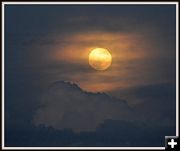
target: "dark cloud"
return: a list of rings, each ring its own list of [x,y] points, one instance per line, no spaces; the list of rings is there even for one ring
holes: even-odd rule
[[[175,125],[176,121],[176,85],[174,84],[168,83],[165,83],[161,84],[147,85],[121,90],[123,91],[118,91],[119,97],[126,99],[128,103],[136,112],[137,113],[142,116],[141,118],[145,120],[147,122],[152,125],[156,124],[157,125]]]
[[[118,146],[122,147],[124,146],[128,147],[139,146],[151,146],[156,147],[164,146],[164,136],[168,136],[175,135],[175,124],[174,120],[175,115],[169,116],[175,113],[174,106],[169,102],[174,92],[172,89],[172,93],[166,90],[173,87],[170,85],[148,86],[135,89],[137,95],[147,101],[148,95],[152,96],[156,100],[144,103],[145,102],[140,103],[136,106],[130,107],[128,105],[124,100],[111,97],[104,93],[97,93],[85,92],[75,84],[69,82],[59,81],[50,85],[47,90],[44,91],[39,98],[40,102],[35,105],[39,107],[34,108],[35,112],[31,112],[31,119],[28,117],[29,121],[25,120],[28,116],[24,111],[20,114],[18,122],[16,115],[12,115],[6,114],[6,136],[5,142],[6,146],[51,146],[55,147],[70,146]],[[22,105],[27,109],[25,104],[15,101],[18,105]],[[33,108],[29,104],[28,108]],[[23,99],[27,100],[28,96]]]
[[[109,119],[121,119],[131,121],[137,120],[131,108],[127,105],[125,101],[121,100],[118,100],[103,93],[95,93],[85,92],[81,89],[75,84],[72,84],[68,82],[60,81],[51,85],[49,89],[44,94],[41,99],[41,103],[39,108],[34,118],[34,124],[37,125],[43,124],[47,126],[51,126],[56,129],[60,129],[69,128],[76,132],[87,131],[95,131],[97,126],[101,124],[104,120]]]
[[[22,127],[12,127],[15,125],[9,125],[6,129],[6,138],[5,142],[6,146],[21,147],[50,147],[143,147],[164,147],[164,136],[171,136],[175,135],[175,126],[167,126],[161,127],[163,126],[156,127],[134,123],[126,121],[114,120],[106,120],[93,132],[83,132],[78,134],[69,129],[59,130],[54,129],[51,127],[46,127],[43,125],[38,126],[40,127],[35,127],[31,125],[26,126],[26,128]]]
[[[175,125],[176,123],[176,85],[174,84],[160,84],[158,85],[151,85],[144,87],[140,87],[135,90],[136,95],[137,99],[139,99],[141,103],[136,104],[134,107],[134,109],[141,114],[142,113],[147,115],[143,117],[149,120],[148,121],[153,123],[156,122],[156,124],[165,125]]]

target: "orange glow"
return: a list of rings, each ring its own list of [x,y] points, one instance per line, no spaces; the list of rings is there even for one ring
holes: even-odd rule
[[[134,62],[142,58],[146,58],[150,56],[147,52],[151,51],[143,51],[146,47],[146,43],[143,36],[132,33],[131,34],[127,33],[120,33],[98,32],[92,33],[83,33],[71,35],[66,35],[64,38],[65,44],[64,42],[62,47],[60,44],[53,48],[51,55],[52,60],[58,62],[65,62],[74,65],[78,65],[77,69],[72,69],[77,71],[69,75],[68,80],[71,80],[75,82],[79,85],[85,90],[94,92],[99,91],[109,91],[114,89],[118,87],[127,87],[136,83],[130,82],[129,78],[135,78],[135,75],[132,74],[128,68],[133,68]],[[90,52],[97,48],[106,48],[111,51],[111,53],[113,60],[113,64],[110,65],[111,59],[107,57],[107,62],[105,58],[103,62],[107,63],[107,68],[111,65],[111,68],[102,72],[94,72],[89,68],[89,64],[92,64],[93,62],[90,63],[88,59]],[[106,69],[106,64],[101,67],[96,66],[95,68],[102,70]],[[108,80],[112,79],[123,79],[123,80],[112,82]],[[94,58],[96,61],[97,57],[93,56]],[[141,43],[141,46],[136,44]],[[82,66],[84,70],[80,69]],[[141,70],[140,68],[136,70]],[[102,83],[102,79],[104,80]]]
[[[134,34],[128,35],[129,34],[109,33],[104,32],[104,33],[95,32],[93,33],[84,33],[68,36],[70,37],[65,37],[65,41],[67,41],[67,45],[63,46],[59,45],[55,48],[55,52],[52,57],[56,60],[62,60],[70,62],[87,62],[87,59],[89,54],[92,49],[94,49],[98,47],[106,48],[111,51],[112,55],[112,58],[118,58],[115,60],[121,60],[121,61],[141,58],[142,56],[146,55],[143,50],[143,45],[137,47],[137,43],[140,43],[137,41],[142,41],[142,37]],[[136,51],[136,53],[133,52]]]
[[[119,82],[118,84],[110,83],[92,83],[94,84],[86,83],[82,83],[80,84],[81,88],[84,88],[82,89],[86,90],[90,92],[105,92],[110,91],[119,87],[120,87]]]

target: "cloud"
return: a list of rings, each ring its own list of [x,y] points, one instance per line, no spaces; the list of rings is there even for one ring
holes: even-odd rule
[[[143,123],[148,123],[151,125],[157,126],[161,125],[166,126],[171,126],[176,124],[176,96],[176,84],[174,83],[159,83],[161,84],[146,85],[120,90],[116,92],[114,92],[120,96],[118,97],[124,98],[128,103],[136,112],[136,113],[140,115],[142,120],[145,122]]]
[[[104,93],[92,93],[84,91],[75,84],[69,82],[59,81],[54,83],[53,83],[43,95],[41,99],[41,104],[34,118],[34,124],[37,125],[43,124],[46,126],[51,126],[56,129],[62,129],[69,128],[76,132],[85,131],[92,131],[96,130],[96,127],[108,119],[134,121],[133,111],[132,110],[125,101],[114,98],[109,96]]]
[[[74,133],[71,129],[62,130],[58,130],[51,127],[46,127],[43,125],[36,127],[30,124],[25,127],[20,126],[15,128],[13,125],[7,125],[5,133],[6,133],[5,142],[6,146],[13,146],[13,147],[22,146],[33,147],[38,146],[51,147],[49,146],[56,147],[96,147],[94,146],[101,147],[105,146],[109,147],[140,147],[144,146],[151,147],[149,146],[156,147],[164,146],[164,136],[171,136],[175,135],[175,126],[156,127],[145,125],[140,124],[126,121],[116,120],[105,120],[104,123],[100,124],[94,132],[88,132]]]
[[[176,85],[174,84],[170,84],[165,83],[167,84],[161,84],[144,86],[137,88],[134,95],[142,101],[133,107],[135,110],[141,114],[145,114],[147,115],[143,117],[146,119],[148,119],[149,123],[155,124],[158,125],[175,125],[176,123]]]
[[[133,91],[137,97],[143,102],[137,106],[133,106],[133,110],[121,99],[118,100],[109,96],[104,93],[95,93],[85,92],[76,85],[68,82],[59,81],[50,85],[42,96],[39,108],[33,108],[31,104],[35,97],[31,99],[27,93],[25,87],[21,88],[22,92],[19,94],[25,96],[19,101],[14,95],[7,99],[13,100],[16,99],[13,106],[10,103],[6,114],[5,141],[6,146],[28,146],[26,147],[41,146],[63,147],[88,146],[116,146],[121,147],[146,146],[159,147],[164,145],[164,136],[171,136],[175,135],[175,127],[174,120],[175,116],[174,104],[175,102],[173,98],[175,91],[174,92],[175,86],[167,84],[142,86],[133,90],[126,90],[129,95],[133,95]],[[30,92],[36,90],[39,96],[41,93],[35,86],[27,91]],[[28,118],[28,114],[32,114],[33,120]],[[61,114],[68,119],[64,120],[60,117]],[[12,112],[13,108],[17,108],[15,112],[9,114],[7,113]],[[38,100],[35,106],[39,105]],[[138,116],[139,121],[135,120]],[[57,121],[57,125],[53,124]],[[147,98],[151,98],[148,101]],[[141,118],[143,115],[144,119]],[[108,119],[108,114],[110,118]]]

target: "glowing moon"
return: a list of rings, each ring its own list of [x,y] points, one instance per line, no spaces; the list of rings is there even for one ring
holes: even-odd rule
[[[112,57],[110,53],[107,49],[101,48],[97,48],[93,50],[92,50],[89,55],[89,62],[90,66],[97,70],[105,70],[110,66],[112,61]]]

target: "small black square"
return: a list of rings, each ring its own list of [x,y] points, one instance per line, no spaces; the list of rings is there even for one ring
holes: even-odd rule
[[[165,136],[165,150],[170,151],[176,151],[179,147],[179,137],[177,136]]]

